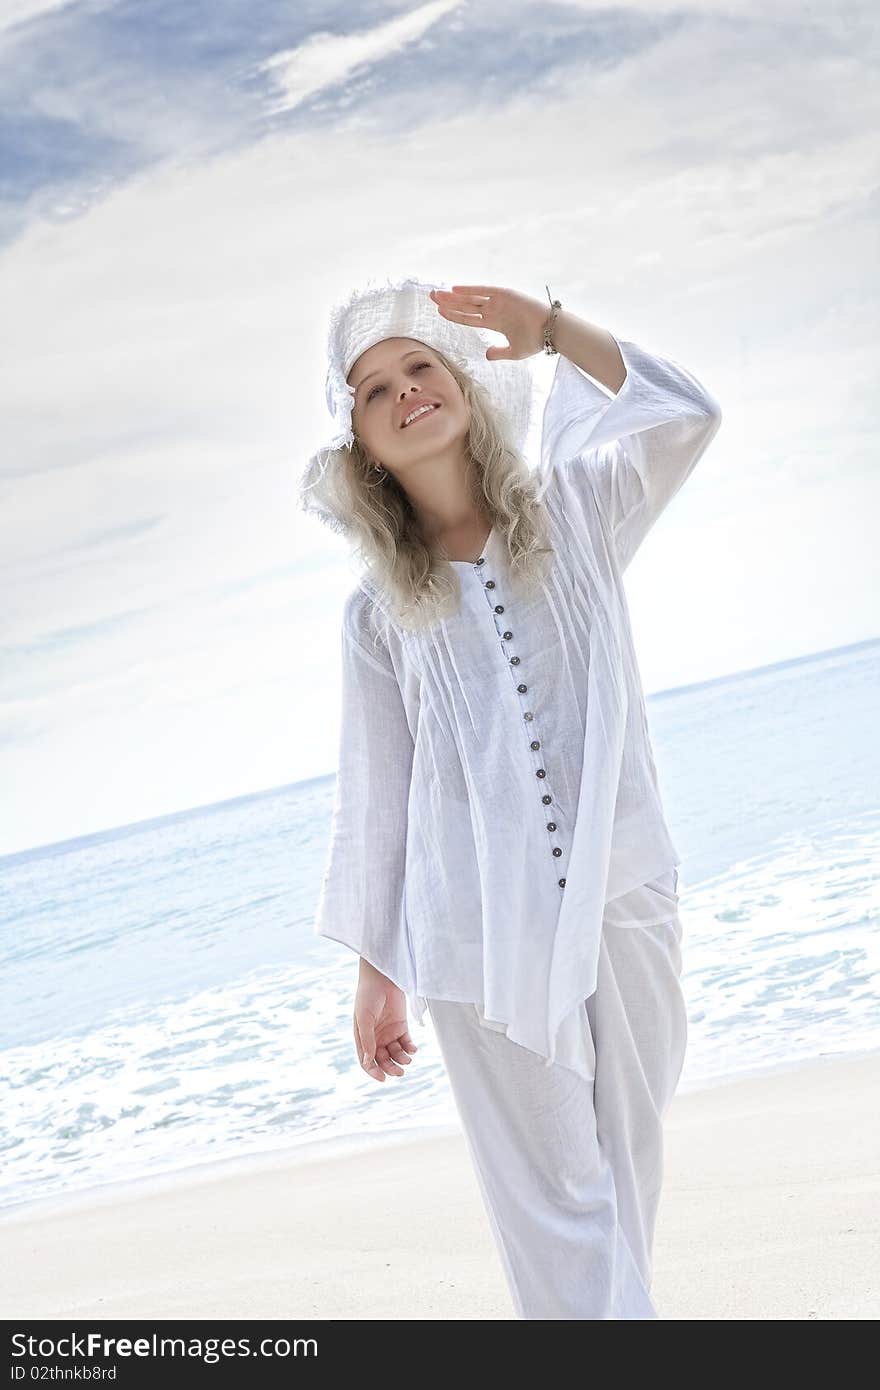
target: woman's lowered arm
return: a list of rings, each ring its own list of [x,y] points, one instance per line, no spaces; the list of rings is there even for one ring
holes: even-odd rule
[[[403,1073],[401,1065],[416,1048],[407,1028],[405,989],[407,978],[404,887],[409,797],[414,746],[396,676],[382,643],[373,646],[355,628],[347,610],[342,633],[342,699],[336,791],[329,850],[313,932],[348,946],[361,957],[353,1023],[359,1065],[378,1080]]]

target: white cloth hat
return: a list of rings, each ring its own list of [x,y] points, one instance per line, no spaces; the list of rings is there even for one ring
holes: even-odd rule
[[[515,449],[523,450],[532,418],[535,384],[529,360],[488,360],[484,354],[494,341],[482,327],[454,322],[442,316],[429,294],[431,288],[447,289],[451,286],[426,283],[410,276],[397,282],[368,280],[365,288],[355,290],[331,309],[327,342],[326,401],[336,427],[333,437],[310,457],[301,474],[299,487],[300,505],[338,531],[346,531],[345,520],[329,502],[337,494],[331,474],[346,466],[354,436],[351,422],[354,393],[346,378],[357,358],[372,345],[391,337],[413,338],[444,353],[488,391],[502,426]]]

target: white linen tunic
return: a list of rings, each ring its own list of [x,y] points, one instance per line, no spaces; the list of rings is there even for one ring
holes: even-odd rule
[[[552,571],[536,593],[523,600],[508,582],[506,546],[494,528],[476,561],[451,561],[461,583],[460,612],[418,633],[395,624],[373,579],[364,575],[345,601],[342,628],[342,719],[331,839],[314,931],[353,949],[404,990],[416,1020],[423,1023],[427,998],[474,1003],[483,1022],[547,1059],[577,1066],[583,1040],[578,1007],[595,991],[602,920],[660,922],[676,915],[678,853],[665,823],[622,576],[644,536],[699,460],[721,424],[720,405],[685,368],[632,342],[617,339],[627,376],[616,396],[560,355],[544,410],[539,479],[555,552]]]

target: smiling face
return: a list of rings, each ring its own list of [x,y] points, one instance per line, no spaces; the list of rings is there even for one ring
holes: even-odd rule
[[[388,338],[370,347],[354,363],[347,377],[349,385],[356,387],[351,426],[374,459],[394,474],[405,471],[419,461],[451,450],[460,451],[470,423],[466,402],[457,381],[432,349],[412,338]],[[407,417],[421,405],[431,406],[407,424]]]

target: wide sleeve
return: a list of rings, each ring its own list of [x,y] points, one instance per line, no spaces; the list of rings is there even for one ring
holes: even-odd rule
[[[563,355],[559,357],[544,410],[541,447],[541,476],[546,482],[558,470],[579,471],[588,482],[610,528],[621,568],[625,568],[652,526],[694,468],[721,425],[721,409],[716,399],[687,369],[671,359],[654,354],[632,342],[615,338],[626,368],[626,378],[615,395]]]
[[[405,990],[409,981],[403,909],[403,892],[409,795],[414,748],[401,693],[386,645],[380,640],[371,640],[352,617],[352,606],[347,604],[341,639],[341,715],[335,795],[328,854],[314,926],[315,933],[349,946]]]

